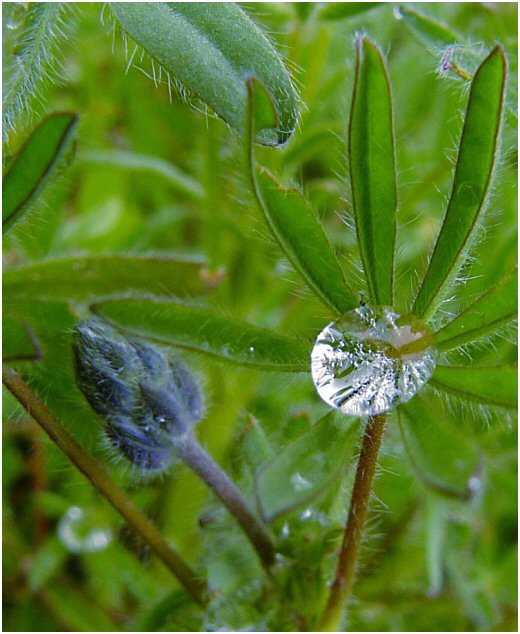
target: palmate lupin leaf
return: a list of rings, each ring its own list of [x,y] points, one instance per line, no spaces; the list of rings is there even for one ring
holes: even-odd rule
[[[253,143],[257,106],[265,91],[265,87],[255,80],[251,78],[248,82],[249,101],[248,110],[247,165],[253,190],[259,206],[272,233],[294,268],[299,272],[311,290],[329,309],[338,314],[349,311],[357,305],[356,298],[346,282],[342,269],[319,220],[314,210],[301,192],[295,188],[286,188],[266,169],[257,167],[254,160]]]
[[[413,311],[420,319],[432,316],[445,298],[465,259],[475,227],[484,206],[494,166],[501,118],[506,76],[506,60],[502,46],[496,46],[479,67],[472,82],[455,172],[451,196],[441,230],[419,291],[415,300]]]
[[[512,409],[517,408],[518,396],[518,370],[516,366],[508,365],[501,365],[494,367],[470,367],[438,366],[430,382],[433,386],[447,393],[469,401],[473,401],[487,405]]]
[[[322,302],[338,315],[350,310],[357,305],[356,299],[347,285],[341,268],[320,222],[304,196],[296,189],[286,189],[266,170],[253,168],[256,174],[255,179],[257,198],[269,226],[294,268],[300,273],[311,289]]]
[[[359,38],[357,44],[358,53],[349,129],[349,160],[353,203],[359,247],[371,299],[375,304],[392,306],[393,302],[393,278],[396,225],[395,216],[397,201],[392,104],[389,82],[383,57],[376,45],[366,38]]]
[[[218,314],[205,307],[188,304],[172,300],[160,300],[144,298],[131,298],[102,301],[92,305],[91,309],[100,316],[135,336],[147,337],[163,344],[177,346],[211,355],[225,361],[265,370],[293,372],[308,372],[310,346],[304,341],[284,336],[230,317]]]
[[[505,277],[499,284],[483,293],[472,303],[444,327],[435,333],[436,346],[442,352],[450,350],[487,336],[516,318],[517,312],[518,282],[518,273],[516,269],[512,273]]]
[[[53,182],[57,175],[70,164],[74,155],[78,116],[73,113],[58,113],[46,117],[34,131],[11,163],[3,180],[3,189],[2,200],[3,204],[2,217],[3,232],[6,232],[22,219],[32,208],[44,189]]]
[[[295,128],[298,114],[298,98],[290,76],[280,56],[263,33],[236,3],[160,3],[110,3],[111,9],[122,29],[170,74],[211,108],[230,125],[241,132],[245,132],[244,120],[247,104],[246,78],[255,76],[266,86],[272,98],[276,115],[276,124],[264,125],[266,116],[270,118],[271,105],[266,102],[262,105],[267,114],[258,113],[257,140],[267,145],[279,145],[287,141]]]

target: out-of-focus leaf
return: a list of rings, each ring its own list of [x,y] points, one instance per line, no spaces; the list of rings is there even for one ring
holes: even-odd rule
[[[196,605],[192,597],[186,592],[182,590],[177,590],[169,592],[158,600],[147,610],[143,613],[133,627],[131,631],[140,632],[154,632],[161,631],[171,618],[179,612],[188,607]]]
[[[441,48],[460,42],[463,38],[443,24],[407,6],[400,6],[397,13],[404,23],[419,40],[421,42],[429,46]]]
[[[404,443],[411,462],[419,477],[428,486],[442,494],[464,500],[469,498],[478,484],[479,454],[474,442],[454,427],[444,418],[442,413],[435,414],[421,398],[417,397],[404,405],[400,405],[399,422]]]
[[[48,116],[34,131],[11,164],[3,180],[3,203],[2,220],[4,232],[20,221],[31,208],[40,193],[72,160],[75,144],[78,116],[72,113],[59,113]]]
[[[219,358],[219,359],[265,370],[296,372],[309,371],[310,344],[296,339],[284,336],[214,312],[207,308],[174,301],[130,298],[104,301],[92,305],[93,311],[113,324],[134,335],[149,338],[163,344],[177,346],[205,353]]]
[[[25,320],[9,311],[5,311],[3,315],[3,322],[2,326],[3,332],[3,339],[2,356],[4,361],[31,360],[38,360],[41,356],[42,352],[29,323]]]
[[[450,322],[435,334],[436,345],[440,351],[446,351],[476,340],[496,330],[514,319],[517,314],[518,288],[517,269],[497,285],[481,295],[471,304]]]
[[[56,615],[60,622],[67,623],[71,631],[100,632],[122,631],[120,627],[97,607],[93,604],[92,599],[86,596],[84,592],[80,592],[76,590],[69,584],[64,583],[58,584],[52,584],[45,589],[45,601],[47,608]]]
[[[433,597],[438,595],[442,590],[444,579],[444,553],[447,535],[449,528],[449,522],[444,508],[445,502],[439,498],[430,497],[427,501],[425,517],[425,540],[426,558],[429,582],[428,594]]]
[[[264,213],[268,225],[293,266],[302,276],[310,288],[323,303],[339,314],[349,311],[358,304],[346,282],[343,273],[322,226],[308,202],[297,189],[286,189],[264,168],[257,170],[255,181],[257,199]]]
[[[392,104],[389,82],[383,56],[375,44],[365,37],[357,39],[357,62],[354,92],[352,101],[349,134],[349,160],[353,202],[359,246],[371,298],[376,304],[393,305],[393,278],[396,225],[395,217],[397,200]]]
[[[376,7],[383,5],[385,3],[379,2],[327,2],[322,4],[318,13],[318,17],[324,20],[329,20],[334,21],[354,17]]]
[[[202,200],[204,196],[204,189],[200,183],[173,164],[155,156],[150,156],[124,150],[110,150],[99,149],[82,152],[78,158],[82,163],[117,167],[128,171],[147,172],[163,178],[176,190],[196,200]]]
[[[69,554],[56,535],[53,534],[39,549],[32,563],[29,575],[29,583],[31,590],[36,591],[48,584],[53,575],[59,570]]]
[[[244,455],[247,460],[255,472],[264,464],[273,457],[273,451],[265,434],[259,422],[252,416],[250,416],[248,425],[244,432],[242,441],[243,445]]]
[[[360,422],[332,412],[325,416],[309,430],[289,445],[262,468],[256,477],[255,490],[260,510],[265,521],[271,522],[281,515],[311,501],[326,489],[344,470],[347,462],[356,450]]]
[[[200,260],[163,255],[143,256],[133,255],[103,255],[76,257],[71,257],[43,260],[5,271],[3,278],[4,298],[11,303],[21,300],[68,300],[82,301],[110,295],[131,292],[143,292],[164,296],[179,295],[183,296],[200,294],[218,283],[218,277],[212,277],[204,271],[204,262]]]
[[[484,205],[495,161],[496,149],[501,117],[506,76],[506,59],[502,46],[496,46],[480,66],[472,81],[451,196],[441,230],[426,273],[415,301],[413,312],[418,316],[424,318],[433,313],[442,301],[452,281],[458,272],[466,254],[470,239]]]
[[[516,408],[518,397],[518,370],[516,366],[507,365],[492,367],[463,367],[437,366],[433,376],[429,381],[433,386],[461,398],[495,406],[507,408]]]
[[[267,145],[277,145],[286,142],[295,128],[298,114],[298,98],[290,76],[280,56],[264,34],[236,3],[123,3],[110,3],[112,12],[125,32],[141,46],[169,73],[208,105],[229,124],[241,132],[245,131],[247,104],[246,78],[254,77],[264,84],[273,100],[277,121],[277,126],[259,126],[257,139]]]
[[[445,563],[450,581],[465,610],[471,617],[477,630],[485,631],[498,624],[500,616],[496,602],[483,581],[482,576],[483,571],[477,569],[472,556],[468,557],[469,553],[451,552],[447,555]]]

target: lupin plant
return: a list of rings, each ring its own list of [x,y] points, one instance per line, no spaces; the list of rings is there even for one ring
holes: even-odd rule
[[[492,346],[516,319],[517,269],[470,298],[464,291],[477,250],[481,255],[489,194],[497,167],[506,101],[507,59],[503,46],[495,45],[478,59],[475,70],[466,69],[451,41],[462,36],[406,5],[395,14],[442,59],[442,68],[469,85],[449,198],[430,253],[424,253],[425,267],[406,273],[414,289],[411,298],[401,294],[403,272],[409,265],[399,249],[399,209],[406,192],[398,175],[400,137],[395,133],[393,88],[404,78],[389,74],[384,53],[369,35],[357,34],[347,143],[349,264],[342,260],[307,195],[285,182],[283,145],[298,136],[299,98],[294,82],[275,46],[243,8],[233,3],[108,3],[102,15],[124,39],[127,72],[137,60],[149,59],[152,79],[217,116],[232,128],[245,157],[245,186],[279,248],[329,317],[320,324],[318,302],[304,300],[319,317],[291,336],[219,312],[202,298],[227,281],[215,264],[214,240],[223,235],[209,209],[203,241],[211,261],[161,254],[112,253],[42,259],[7,268],[4,275],[5,386],[177,580],[182,589],[140,600],[151,608],[135,620],[113,622],[106,608],[89,621],[65,612],[64,621],[69,629],[169,629],[166,614],[183,630],[342,630],[362,619],[352,597],[366,573],[362,542],[370,535],[369,514],[381,449],[391,436],[392,451],[407,455],[416,478],[433,494],[429,558],[441,558],[439,537],[445,504],[470,505],[485,489],[485,467],[474,443],[460,430],[469,411],[484,417],[497,410],[507,418],[516,405],[517,367],[486,361],[480,346]],[[36,6],[7,8],[10,32],[3,46],[21,47],[25,75],[10,71],[4,116],[4,152],[14,155],[5,162],[3,223],[8,253],[16,259],[45,193],[73,159],[79,118],[73,113],[51,113],[27,135],[24,109],[35,95],[39,66],[47,66],[58,29],[38,38],[32,36],[66,6]],[[238,444],[239,468],[221,467],[204,446],[206,430],[224,424],[191,364],[206,356],[206,374],[219,363],[236,368],[239,390],[247,392],[253,370],[274,373],[268,398],[291,393],[291,382],[300,381],[313,410],[327,412],[315,423],[295,417],[296,432],[283,436],[277,450],[253,411]],[[208,513],[199,515],[200,553],[181,532],[164,535],[131,498],[160,486],[159,508],[177,485],[172,523],[182,523],[183,511],[200,494],[181,469],[181,462],[202,479],[228,513],[213,503]],[[207,159],[210,172],[203,185],[170,164],[123,151],[96,155],[95,160],[154,172],[194,205],[212,206],[219,190],[213,172],[220,173],[210,146]],[[345,20],[383,3],[298,3],[299,29],[312,28],[313,20]],[[44,563],[61,550],[51,538],[34,564],[28,582],[48,605],[54,598],[44,592]],[[84,512],[74,505],[62,514],[57,530],[61,542]],[[69,550],[84,557],[109,542],[92,537],[76,540]],[[165,581],[150,578],[146,555],[137,571],[144,595]],[[478,615],[485,611],[468,593],[453,563],[449,575]],[[443,561],[432,565],[430,592],[440,591]],[[226,382],[218,370],[216,394]],[[477,628],[492,622],[478,616]]]

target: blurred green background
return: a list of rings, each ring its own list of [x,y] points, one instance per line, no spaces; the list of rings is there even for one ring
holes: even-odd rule
[[[51,256],[84,253],[166,253],[201,257],[214,287],[205,299],[215,309],[279,331],[312,339],[332,315],[307,292],[271,238],[248,189],[243,167],[243,138],[173,93],[171,102],[167,84],[154,85],[150,61],[137,55],[127,69],[132,43],[126,46],[100,3],[71,3],[61,55],[60,85],[48,86],[33,122],[46,112],[70,110],[81,114],[77,160],[44,207],[4,245],[4,263],[11,265]],[[256,579],[259,573],[248,545],[202,484],[180,464],[169,475],[149,482],[115,464],[109,468],[190,562],[197,561],[220,593],[214,609],[202,622],[173,579],[8,395],[4,405],[4,631],[259,629],[265,616]],[[356,291],[363,290],[353,234],[347,177],[346,133],[355,62],[354,34],[361,31],[376,40],[387,56],[394,98],[399,194],[397,295],[401,309],[409,305],[441,222],[449,190],[468,84],[453,73],[439,71],[444,53],[411,31],[392,2],[340,19],[330,19],[313,3],[242,3],[282,51],[300,89],[303,105],[299,129],[284,150],[257,149],[257,158],[284,181],[300,183],[322,219]],[[476,438],[482,453],[482,485],[469,503],[444,500],[419,482],[406,458],[396,424],[389,425],[376,486],[376,503],[348,625],[353,631],[512,631],[516,629],[517,529],[516,435],[509,415],[448,404],[438,414],[454,418],[465,434]],[[201,440],[250,495],[252,475],[243,440],[252,415],[259,421],[277,451],[328,410],[315,393],[310,376],[282,376],[229,367],[198,356],[178,352],[205,384],[209,411],[198,429]],[[489,206],[486,244],[478,249],[462,295],[469,298],[504,276],[516,262],[517,149],[516,144],[517,5],[513,3],[418,3],[412,7],[444,22],[461,36],[453,58],[471,73],[496,42],[503,43],[509,56],[510,76],[499,163]],[[78,314],[66,302],[48,302],[30,310],[46,355],[31,381],[79,441],[110,463],[101,439],[99,423],[73,384],[69,334]],[[319,500],[309,517],[289,514],[296,535],[338,530],[341,510],[321,527]],[[490,364],[516,360],[515,346],[506,338],[474,351],[474,359]],[[173,166],[189,179],[165,175],[165,166]],[[293,594],[310,592],[303,581]],[[95,530],[96,548],[88,541]]]

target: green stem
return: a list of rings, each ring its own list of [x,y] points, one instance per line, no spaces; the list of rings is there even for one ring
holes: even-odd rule
[[[270,575],[272,566],[275,560],[275,552],[272,540],[252,511],[240,491],[228,476],[212,458],[200,445],[194,437],[190,437],[179,450],[181,459],[195,471],[217,495],[243,528],[251,543],[257,552],[266,570]]]
[[[41,427],[74,464],[121,515],[135,532],[142,537],[152,550],[173,573],[191,595],[202,605],[206,604],[206,586],[172,546],[166,541],[157,528],[132,501],[110,478],[98,462],[79,445],[37,395],[14,369],[3,370],[3,381],[6,386]]]
[[[348,518],[341,547],[335,578],[330,590],[328,602],[316,631],[339,631],[351,596],[365,523],[368,513],[373,480],[375,473],[379,451],[386,422],[386,413],[369,418],[365,431],[352,494]]]

